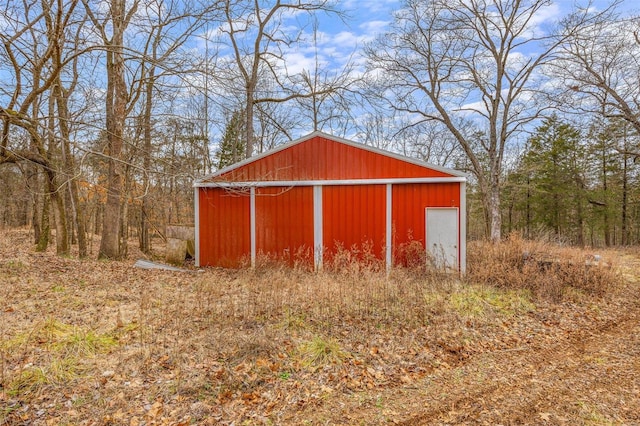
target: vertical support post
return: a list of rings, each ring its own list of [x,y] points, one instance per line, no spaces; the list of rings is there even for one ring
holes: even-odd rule
[[[194,237],[195,253],[195,266],[200,268],[200,228],[199,195],[201,188],[195,186],[194,191],[194,223],[195,227],[194,231],[195,233]],[[202,188],[203,192],[207,189]]]
[[[460,182],[460,198],[459,221],[459,266],[460,274],[463,275],[466,273],[466,248],[467,232],[466,225],[467,227],[466,198],[466,182]]]
[[[392,184],[386,184],[386,222],[385,241],[386,245],[385,250],[386,258],[385,260],[387,273],[391,270],[392,266],[392,250],[393,246],[392,223]]]
[[[314,233],[314,267],[316,271],[322,270],[323,266],[323,217],[322,194],[323,187],[320,185],[314,185],[313,190],[313,211]]]
[[[250,190],[250,245],[251,267],[255,269],[256,263],[256,191],[255,187],[251,187]]]

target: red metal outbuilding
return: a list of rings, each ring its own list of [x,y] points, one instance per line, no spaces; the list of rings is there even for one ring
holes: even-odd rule
[[[255,263],[258,256],[265,255],[291,263],[299,260],[313,262],[317,269],[341,248],[373,254],[390,266],[404,262],[402,248],[419,243],[440,266],[464,272],[466,260],[466,221],[465,174],[319,132],[315,132],[302,138],[236,164],[196,181],[195,185],[196,265],[203,266],[239,267],[245,262]]]

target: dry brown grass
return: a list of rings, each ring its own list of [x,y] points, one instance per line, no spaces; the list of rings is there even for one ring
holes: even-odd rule
[[[445,308],[446,298],[436,300],[428,295],[443,294],[461,285],[455,277],[404,270],[387,273],[366,247],[358,252],[339,251],[324,272],[310,272],[306,266],[290,268],[266,258],[259,259],[259,268],[238,270],[209,269],[202,273],[184,274],[133,269],[130,262],[81,261],[32,252],[23,231],[9,231],[10,239],[22,241],[18,246],[3,242],[0,279],[12,285],[2,286],[3,306],[0,354],[2,359],[0,423],[10,424],[20,418],[75,424],[92,417],[103,423],[120,423],[133,418],[170,423],[184,421],[221,423],[251,419],[257,411],[279,423],[294,409],[316,402],[328,392],[364,389],[400,382],[401,377],[418,377],[452,356],[441,346],[440,332],[425,333],[425,328],[437,323],[463,321]],[[149,406],[159,400],[174,407],[175,414],[167,411],[149,413]],[[50,404],[66,408],[51,411]]]
[[[517,289],[530,291],[538,298],[560,301],[567,297],[573,297],[576,293],[585,293],[589,295],[603,296],[614,291],[622,280],[611,258],[596,258],[592,251],[539,241],[528,241],[513,233],[505,241],[495,244],[477,241],[469,244],[468,257],[468,281],[505,289]]]
[[[591,299],[569,305],[566,325],[563,314],[555,314],[554,326],[547,325],[548,315],[539,314],[545,303],[532,298],[532,293],[543,295],[522,278],[512,251],[527,243],[510,241],[493,249],[477,246],[470,249],[470,279],[463,283],[455,276],[434,272],[419,262],[389,274],[363,251],[350,259],[345,251],[323,272],[311,272],[304,266],[290,268],[269,260],[261,260],[260,268],[240,270],[209,269],[201,273],[179,273],[133,269],[131,262],[82,261],[33,252],[25,231],[8,231],[0,241],[0,315],[0,424],[136,424],[298,424],[309,417],[311,424],[354,424],[341,407],[353,406],[374,411],[359,418],[367,425],[386,422],[376,394],[397,389],[411,389],[437,372],[454,368],[477,354],[520,347],[523,334],[552,340],[595,319]],[[505,270],[519,282],[510,285]],[[590,287],[578,287],[589,297]],[[485,270],[475,266],[480,259]],[[483,258],[474,249],[483,250]]]

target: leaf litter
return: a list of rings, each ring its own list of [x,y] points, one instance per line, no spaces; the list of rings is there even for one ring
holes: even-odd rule
[[[0,238],[0,424],[58,425],[327,424],[640,424],[640,331],[638,291],[639,254],[632,250],[611,253],[619,260],[623,283],[604,296],[578,293],[559,301],[537,299],[524,292],[463,283],[451,277],[396,271],[389,277],[375,270],[315,274],[303,269],[272,268],[238,271],[208,269],[200,275],[133,269],[133,259],[140,256],[132,245],[131,261],[113,262],[68,258],[33,251],[27,230],[6,230]]]

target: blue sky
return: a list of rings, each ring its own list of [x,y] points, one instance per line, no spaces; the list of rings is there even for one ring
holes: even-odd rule
[[[378,35],[384,32],[393,18],[393,12],[401,7],[403,2],[399,0],[347,0],[340,2],[340,6],[348,16],[345,22],[333,16],[320,16],[320,30],[322,34],[320,46],[320,52],[327,59],[342,63],[355,53],[358,57],[364,44],[371,41]],[[302,67],[300,63],[298,67]]]
[[[339,66],[352,57],[354,53],[359,53],[365,43],[374,39],[376,35],[384,32],[393,18],[393,12],[402,6],[402,0],[345,0],[339,2],[338,8],[346,14],[346,18],[343,20],[332,14],[320,13],[316,16],[319,22],[319,33],[316,47],[310,44],[295,45],[287,54],[286,60],[290,75],[303,69],[308,70],[314,67],[316,48],[321,62],[329,62],[334,65]],[[305,19],[300,20],[298,15],[292,15],[290,20],[283,25],[290,27],[291,32],[297,32],[304,23]],[[217,27],[208,27],[209,36],[210,40],[216,39]],[[312,24],[308,23],[304,28],[307,39],[311,39]],[[204,46],[201,37],[198,45],[201,50]],[[225,53],[224,47],[220,53]]]
[[[388,25],[394,20],[394,12],[400,9],[405,4],[404,0],[348,0],[340,3],[340,7],[350,16],[350,20],[343,22],[337,19],[325,16],[320,18],[320,29],[322,36],[318,45],[318,53],[321,61],[337,70],[349,59],[357,64],[356,72],[363,70],[365,60],[362,56],[362,47],[379,35],[388,30]],[[531,30],[539,34],[546,32],[556,23],[577,7],[589,7],[594,10],[603,10],[611,4],[612,0],[557,0],[551,2],[540,10],[531,23]],[[315,50],[302,47],[290,52],[287,57],[287,66],[290,71],[305,70],[313,69]],[[623,0],[620,4],[618,10],[623,14],[637,12],[640,4],[637,0]],[[524,46],[522,51],[512,53],[512,59],[528,56],[535,47],[536,43],[529,43]],[[477,104],[471,103],[464,105],[468,109],[483,110],[479,100]]]
[[[361,66],[356,68],[356,72],[364,69],[363,65],[365,60],[362,55],[362,48],[366,43],[374,40],[378,36],[388,30],[388,26],[394,20],[394,13],[405,5],[405,0],[347,0],[339,2],[341,7],[348,15],[349,19],[345,22],[331,16],[323,15],[319,17],[321,35],[317,48],[320,61],[337,69],[350,59]],[[577,7],[583,8],[588,7],[594,10],[602,10],[610,6],[615,0],[555,0],[541,10],[531,23],[533,31],[545,32],[561,19]],[[307,70],[312,69],[316,50],[309,47],[296,47],[287,56],[287,66],[290,71]],[[627,14],[636,14],[640,9],[640,0],[619,0],[618,9],[623,16]]]
[[[320,29],[322,36],[319,44],[320,52],[327,59],[332,59],[338,62],[342,61],[352,53],[358,51],[367,42],[372,40],[387,29],[388,25],[393,19],[393,13],[404,5],[404,0],[347,0],[339,2],[339,6],[350,16],[346,23],[334,17],[320,16]],[[560,18],[570,11],[576,5],[586,5],[589,0],[556,0],[543,10],[539,18],[539,24],[543,24]],[[304,52],[292,52],[289,65],[294,69],[309,68],[304,62],[312,59]],[[620,9],[626,13],[638,10],[640,3],[636,0],[622,0]],[[591,6],[601,10],[612,2],[610,0],[594,0]]]
[[[304,71],[314,72],[317,60],[323,72],[332,71],[338,75],[346,64],[350,62],[355,65],[352,70],[355,74],[364,72],[366,61],[361,50],[365,44],[372,41],[379,35],[384,33],[394,18],[394,13],[404,6],[405,0],[338,0],[338,7],[348,15],[344,21],[334,15],[318,14],[319,30],[316,44],[311,43],[312,24],[305,25],[305,20],[298,15],[292,14],[282,25],[295,34],[302,26],[307,36],[308,43],[296,44],[285,52],[284,59],[288,73],[294,75]],[[549,25],[566,15],[577,4],[586,4],[589,0],[556,0],[541,10],[532,24],[537,30],[544,31]],[[223,44],[217,54],[217,60],[230,59],[231,50]],[[610,4],[610,0],[594,0],[592,6],[600,10]],[[624,0],[622,6],[628,10],[636,7],[637,0]],[[217,95],[225,99],[227,92],[223,91]],[[212,36],[218,29],[209,27]],[[526,51],[520,53],[526,56]]]
[[[294,45],[285,55],[286,66],[290,75],[305,70],[313,70],[317,59],[323,69],[333,69],[337,72],[349,61],[356,63],[355,72],[360,72],[364,70],[363,46],[385,32],[393,19],[393,14],[405,4],[404,0],[338,0],[338,7],[349,16],[344,21],[333,15],[321,14],[317,15],[319,22],[319,32],[316,45],[310,43]],[[556,0],[543,9],[536,24],[544,25],[560,18],[577,4],[585,4],[590,0]],[[290,21],[285,23],[294,32],[300,29],[301,22],[294,16]],[[636,7],[637,0],[623,0],[622,6],[628,10]],[[605,7],[612,0],[593,0],[593,5],[597,8]],[[223,57],[231,53],[226,45],[217,54]],[[209,26],[210,39],[214,39],[217,29]],[[306,25],[305,31],[310,41],[312,25]],[[199,47],[204,50],[203,38],[200,38]]]

